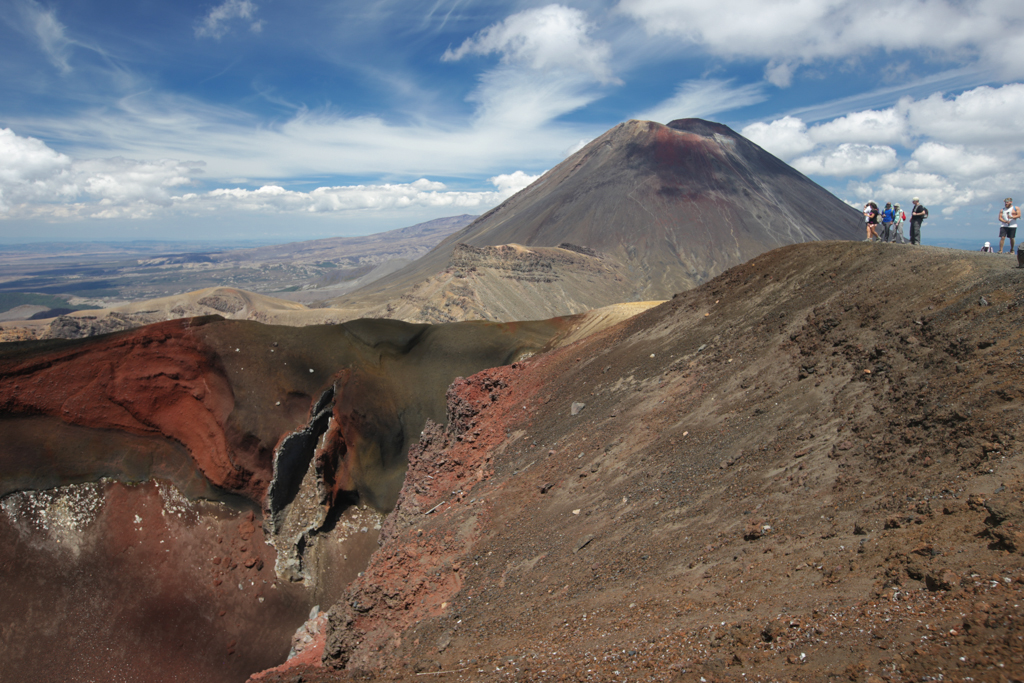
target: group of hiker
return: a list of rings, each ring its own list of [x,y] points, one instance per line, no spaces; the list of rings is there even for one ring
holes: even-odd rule
[[[903,224],[908,217],[898,203],[894,204],[887,202],[884,209],[880,209],[877,203],[872,200],[865,203],[864,212],[867,233],[865,241],[876,241],[900,243],[908,243],[903,234]],[[1014,254],[1017,223],[1021,216],[1020,208],[1014,205],[1011,196],[1004,199],[1004,207],[998,212],[999,230],[999,247],[997,252],[990,242],[985,242],[981,252]],[[919,245],[921,241],[921,225],[928,216],[928,210],[920,202],[918,197],[914,197],[910,218],[910,244]],[[1024,268],[1024,245],[1017,253],[1018,265]],[[1009,238],[1009,251],[1004,253],[1004,244]]]
[[[905,244],[907,240],[903,233],[903,223],[907,220],[907,216],[898,203],[886,202],[884,209],[880,209],[877,203],[872,200],[865,203],[864,212],[867,234],[865,241],[874,241],[891,242]],[[919,197],[914,197],[912,201],[913,205],[910,216],[910,244],[919,245],[921,241],[921,227],[923,222],[928,216],[928,210],[920,202]]]

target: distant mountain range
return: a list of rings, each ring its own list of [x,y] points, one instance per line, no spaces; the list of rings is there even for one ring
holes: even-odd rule
[[[368,236],[340,237],[265,246],[228,247],[232,245],[179,242],[69,243],[0,246],[0,313],[19,305],[39,303],[29,298],[20,301],[16,295],[41,294],[79,300],[97,308],[110,304],[144,300],[218,286],[239,287],[253,292],[279,294],[289,290],[291,300],[316,300],[316,294],[302,295],[325,286],[328,292],[319,298],[334,296],[359,287],[424,255],[445,237],[469,224],[476,216],[462,214]]]

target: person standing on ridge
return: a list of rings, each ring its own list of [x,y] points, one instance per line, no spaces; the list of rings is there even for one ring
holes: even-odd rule
[[[1020,208],[1013,205],[1012,198],[1008,197],[1004,201],[1004,208],[999,212],[998,217],[1000,224],[1000,230],[999,234],[1000,240],[998,253],[1002,254],[1004,242],[1008,236],[1010,242],[1009,254],[1014,254],[1015,235],[1017,226],[1017,221],[1020,217]]]
[[[881,241],[886,243],[892,240],[891,230],[895,214],[891,202],[886,202],[881,218],[882,227],[881,236]]]
[[[907,240],[903,232],[903,223],[906,218],[905,214],[902,210],[899,203],[895,203],[894,206],[894,221],[892,229],[893,236],[891,240],[895,243],[906,244]]]
[[[876,230],[879,220],[879,211],[877,203],[872,200],[867,202],[864,209],[864,213],[866,225],[866,241],[874,241],[878,238],[878,234]]]
[[[914,207],[911,214],[910,229],[910,241],[912,245],[920,245],[921,241],[921,227],[923,222],[929,215],[927,208],[922,205],[918,197],[914,197],[912,201]]]

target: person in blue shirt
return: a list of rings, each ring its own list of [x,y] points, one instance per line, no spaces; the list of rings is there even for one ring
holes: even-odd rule
[[[881,218],[882,227],[881,234],[881,242],[888,242],[892,240],[894,236],[891,233],[891,228],[894,221],[894,211],[891,202],[886,202]]]

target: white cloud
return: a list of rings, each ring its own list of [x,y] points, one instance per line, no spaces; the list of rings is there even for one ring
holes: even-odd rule
[[[742,129],[741,134],[762,147],[767,151],[783,159],[790,159],[798,155],[809,151],[815,147],[815,143],[807,133],[807,128],[803,121],[796,117],[786,116],[768,123],[760,122],[748,125]]]
[[[930,171],[949,175],[972,178],[996,173],[1016,162],[1004,156],[1000,157],[994,154],[972,151],[961,145],[946,145],[934,142],[925,142],[912,153],[912,160],[906,164],[905,169],[915,171]]]
[[[491,208],[539,178],[521,171],[494,176],[489,180],[495,189],[482,191],[452,191],[440,182],[422,179],[409,183],[373,184],[321,187],[308,192],[291,191],[277,185],[266,185],[255,190],[236,188],[217,189],[207,192],[180,192],[195,184],[203,169],[201,163],[165,159],[151,162],[135,161],[118,157],[109,159],[75,160],[56,152],[37,139],[18,136],[8,129],[0,129],[0,218],[149,218],[161,211],[173,211],[186,214],[207,214],[212,211],[244,211],[270,213],[308,212],[313,213],[416,208],[451,208],[455,210]]]
[[[40,140],[18,136],[9,129],[3,127],[0,131],[0,183],[9,184],[30,183],[62,171],[70,166],[71,160],[65,155],[57,153]]]
[[[497,131],[517,131],[530,130],[569,112],[585,106],[600,96],[596,86],[619,84],[610,67],[611,49],[607,43],[595,39],[590,35],[593,28],[583,11],[558,5],[550,5],[514,14],[467,39],[456,49],[449,48],[442,56],[442,61],[458,61],[470,55],[500,54],[500,65],[482,74],[478,88],[470,95],[469,100],[477,103],[477,125]]]
[[[225,35],[230,29],[229,22],[234,19],[241,19],[248,23],[249,30],[258,34],[262,29],[264,21],[253,19],[258,9],[257,5],[250,0],[226,0],[222,4],[211,9],[196,25],[194,30],[196,37],[208,37],[219,39]]]
[[[503,193],[511,196],[535,182],[543,174],[533,175],[526,174],[522,171],[516,171],[511,174],[501,174],[488,179],[497,189],[499,193]]]
[[[200,162],[180,162],[166,159],[153,162],[139,162],[118,157],[109,159],[76,161],[51,149],[40,140],[19,136],[8,129],[0,129],[0,217],[20,217],[40,215],[67,216],[123,216],[148,217],[157,206],[171,206],[173,188],[192,183],[202,171]]]
[[[750,84],[734,87],[731,80],[706,79],[685,82],[679,85],[674,96],[631,118],[655,121],[667,124],[673,120],[683,118],[706,118],[718,113],[735,109],[764,101],[767,97],[762,84]]]
[[[883,175],[871,186],[878,197],[884,197],[883,201],[889,201],[889,198],[905,198],[901,203],[904,209],[908,207],[910,197],[921,196],[922,202],[932,213],[935,206],[948,206],[959,207],[970,203],[978,198],[977,192],[970,188],[961,187],[956,183],[940,175],[902,170]]]
[[[785,62],[779,63],[771,59],[765,69],[765,78],[768,82],[781,88],[786,88],[791,85],[795,69],[793,64]]]
[[[751,124],[742,133],[783,159],[793,159],[794,167],[810,175],[856,178],[866,178],[882,172],[876,179],[850,183],[846,190],[862,200],[879,196],[906,200],[916,194],[949,213],[967,205],[1001,196],[1024,183],[1024,140],[1019,131],[1024,129],[1024,84],[1013,83],[997,88],[982,86],[948,98],[939,93],[917,100],[907,97],[890,109],[854,112],[809,128],[798,117],[788,116],[771,122]],[[897,150],[890,145],[907,148],[911,155],[900,168]]]
[[[991,144],[1021,149],[1024,145],[1024,138],[1020,135],[1024,127],[1024,83],[1011,83],[998,88],[983,86],[965,92],[953,98],[946,98],[940,92],[922,100],[902,100],[898,105],[914,134],[938,138],[946,142],[970,144]]]
[[[793,161],[792,165],[803,173],[847,177],[865,177],[895,167],[897,163],[897,153],[892,147],[875,145],[870,146],[858,143],[843,143],[837,147],[820,154],[801,157]]]
[[[236,108],[212,106],[182,97],[154,96],[145,93],[72,118],[35,116],[10,121],[10,127],[20,134],[63,140],[62,150],[77,158],[104,158],[116,155],[138,159],[203,159],[207,178],[246,178],[255,182],[297,177],[350,176],[360,177],[485,176],[507,168],[539,169],[551,165],[552,157],[581,139],[591,139],[605,130],[598,124],[538,124],[534,119],[508,120],[499,126],[496,119],[478,119],[467,125],[444,121],[421,120],[410,123],[393,123],[371,116],[347,117],[329,109],[299,111],[288,120],[265,125]]]
[[[675,38],[701,47],[720,57],[735,59],[753,58],[770,60],[765,74],[769,81],[781,86],[787,85],[796,66],[823,59],[838,60],[862,55],[871,50],[898,51],[923,49],[961,61],[974,57],[1003,70],[1010,77],[1024,76],[1024,62],[1018,56],[1024,43],[1021,32],[1024,15],[1024,4],[1002,0],[977,0],[967,3],[950,0],[756,0],[720,0],[714,3],[673,0],[621,0],[617,8],[641,23],[649,34]]]
[[[71,158],[54,151],[37,139],[19,137],[9,129],[0,129],[0,215],[10,210],[10,204],[53,197],[76,194],[70,172]]]
[[[223,210],[246,210],[275,213],[296,212],[316,213],[367,210],[403,209],[412,207],[447,208],[458,210],[489,208],[499,203],[521,189],[519,184],[536,179],[519,172],[490,179],[497,189],[493,191],[451,191],[442,183],[422,178],[412,183],[321,187],[309,192],[290,191],[278,186],[265,186],[256,190],[236,189],[220,189],[201,194],[191,193],[173,199],[179,208],[206,210],[213,208]]]
[[[869,110],[852,113],[813,127],[809,132],[811,139],[818,143],[855,142],[869,144],[906,144],[908,139],[908,123],[905,116],[898,112],[893,108],[880,111]]]
[[[481,76],[479,87],[468,99],[478,104],[475,123],[477,128],[493,130],[496,134],[502,131],[525,133],[540,127],[562,115],[585,106],[597,98],[597,94],[590,86],[592,82],[573,72],[552,72],[539,75],[512,68],[499,67]]]
[[[586,73],[599,82],[606,84],[616,82],[608,63],[611,56],[610,46],[589,36],[592,29],[583,11],[555,4],[514,14],[482,31],[465,41],[455,50],[449,48],[442,57],[442,61],[457,61],[470,54],[485,55],[499,53],[504,64],[524,66],[535,71],[568,70]]]

